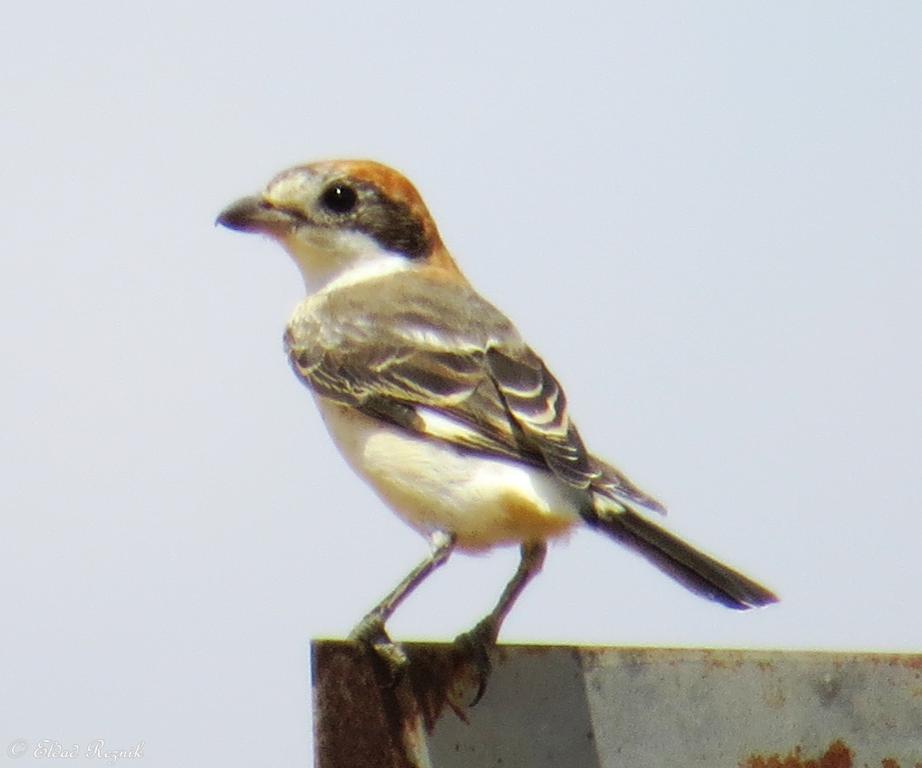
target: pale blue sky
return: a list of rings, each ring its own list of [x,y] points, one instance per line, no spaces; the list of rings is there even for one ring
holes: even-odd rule
[[[146,745],[143,766],[309,764],[308,638],[341,635],[426,551],[424,542],[400,523],[353,477],[329,443],[309,396],[291,375],[281,351],[281,330],[302,289],[296,270],[274,244],[212,227],[216,212],[290,164],[330,156],[369,156],[402,168],[419,186],[454,253],[478,287],[513,318],[565,385],[586,442],[670,504],[671,527],[778,590],[782,604],[742,615],[696,599],[606,540],[584,532],[557,548],[506,624],[504,639],[530,642],[910,650],[922,648],[919,583],[922,497],[922,151],[922,6],[914,2],[819,2],[467,3],[456,9],[413,3],[268,2],[32,3],[8,11],[0,36],[2,183],[0,450],[1,559],[0,755],[14,738]],[[508,550],[486,558],[454,560],[405,605],[391,625],[396,637],[446,639],[470,625],[492,604],[516,561]]]

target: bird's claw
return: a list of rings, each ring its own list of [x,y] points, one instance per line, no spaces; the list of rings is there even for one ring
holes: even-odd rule
[[[375,656],[384,662],[392,684],[396,684],[405,671],[409,661],[406,653],[400,645],[391,640],[385,629],[384,622],[378,614],[373,611],[364,617],[349,635],[348,639],[361,644],[368,649],[374,652]]]
[[[473,698],[468,706],[473,707],[481,700],[486,690],[487,684],[492,671],[492,662],[490,656],[490,649],[496,644],[497,632],[494,620],[488,617],[476,625],[473,629],[458,636],[454,642],[459,651],[467,658],[476,669],[477,681],[477,689]]]

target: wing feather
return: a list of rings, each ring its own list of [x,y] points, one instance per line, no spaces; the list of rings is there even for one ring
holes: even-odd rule
[[[561,387],[539,357],[525,346],[511,354],[507,349],[492,347],[487,350],[486,357],[488,372],[498,389],[511,417],[527,439],[541,454],[554,473],[575,487],[586,488],[600,475],[591,465],[588,453],[568,414],[566,399]]]
[[[661,506],[612,467],[590,456],[569,416],[564,391],[538,355],[526,345],[506,317],[467,286],[455,286],[448,293],[419,274],[407,273],[400,282],[371,280],[329,294],[310,297],[297,309],[284,338],[293,371],[315,393],[351,406],[394,425],[474,451],[500,456],[533,466],[546,467],[572,487],[594,490],[619,501],[661,510]],[[373,319],[365,311],[368,306],[376,307]]]

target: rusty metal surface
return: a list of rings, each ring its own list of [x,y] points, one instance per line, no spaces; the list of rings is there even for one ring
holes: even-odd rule
[[[912,768],[922,761],[922,656],[828,653],[681,650],[583,651],[586,688],[602,757],[600,766],[662,766],[663,755],[682,756],[682,764],[697,766],[725,765],[752,768],[815,766],[880,766],[887,760]]]
[[[423,763],[408,750],[404,730],[416,728],[417,713],[403,713],[390,689],[364,654],[348,643],[317,643],[312,646],[312,673],[314,685],[315,750],[317,766],[352,766],[356,768],[415,768]]]
[[[922,655],[502,646],[494,654],[494,671],[484,698],[475,708],[466,706],[476,687],[471,667],[452,645],[410,645],[411,671],[396,684],[370,657],[351,643],[326,641],[313,643],[316,768],[411,768],[477,766],[595,768],[685,766],[745,768],[922,768]]]

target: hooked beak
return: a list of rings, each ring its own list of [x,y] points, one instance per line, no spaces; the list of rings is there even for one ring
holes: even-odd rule
[[[215,223],[236,231],[261,233],[276,236],[287,234],[305,220],[298,213],[273,206],[260,196],[253,196],[243,198],[231,204],[218,215]]]

